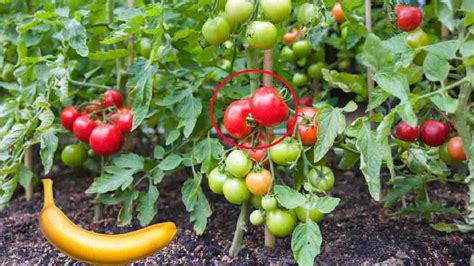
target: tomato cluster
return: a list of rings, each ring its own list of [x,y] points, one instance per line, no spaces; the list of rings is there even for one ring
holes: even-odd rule
[[[60,117],[63,127],[68,130],[73,132],[77,139],[85,143],[89,144],[94,153],[102,156],[115,154],[120,150],[124,142],[124,133],[132,132],[133,116],[130,109],[122,107],[123,98],[121,93],[115,90],[107,90],[103,95],[101,101],[95,101],[84,106],[80,112],[75,106],[68,106],[62,110]],[[68,152],[63,151],[64,155],[63,161],[70,166],[80,166],[79,162],[66,163],[68,156]],[[72,150],[79,150],[78,145],[73,148],[68,148],[73,155],[79,153]]]

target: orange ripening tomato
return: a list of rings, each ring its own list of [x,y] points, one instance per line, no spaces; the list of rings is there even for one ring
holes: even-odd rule
[[[340,3],[339,2],[335,4],[332,10],[332,14],[334,17],[337,23],[341,23],[345,21],[346,19],[343,13],[343,11]]]
[[[292,29],[292,32],[287,32],[289,33],[284,34],[282,38],[284,43],[289,44],[291,44],[297,39],[298,35],[298,31],[296,29]]]
[[[453,159],[458,160],[464,160],[466,159],[466,155],[464,151],[463,145],[461,137],[457,136],[452,138],[451,138],[448,143],[448,147],[447,148],[449,156]]]
[[[245,182],[248,189],[253,195],[261,196],[265,195],[269,191],[272,184],[273,180],[271,173],[267,170],[265,169],[260,170],[262,171],[256,172],[250,172],[246,177],[246,178]]]

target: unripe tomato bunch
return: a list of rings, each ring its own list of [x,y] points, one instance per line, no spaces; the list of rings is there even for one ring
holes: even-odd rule
[[[86,105],[80,110],[74,106],[68,106],[63,109],[60,116],[61,122],[64,128],[73,132],[77,139],[84,143],[89,144],[92,150],[95,154],[104,156],[114,154],[121,150],[124,140],[124,134],[132,131],[133,117],[130,108],[122,107],[123,97],[119,91],[115,90],[107,90],[102,96],[101,101],[95,101]],[[75,162],[71,166],[78,166]]]
[[[448,140],[450,133],[449,126],[445,123],[434,120],[429,120],[424,122],[420,129],[416,126],[412,126],[404,122],[400,122],[395,129],[395,134],[398,139],[409,142],[414,141],[418,139],[421,143],[425,144],[431,147],[438,147],[439,157],[447,164],[452,164],[467,159],[462,144],[462,140],[458,135]]]

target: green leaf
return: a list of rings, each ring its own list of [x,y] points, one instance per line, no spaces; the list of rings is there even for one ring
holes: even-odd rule
[[[124,193],[125,193],[124,199],[122,203],[122,207],[119,212],[117,222],[119,227],[120,226],[124,226],[129,225],[132,219],[133,202],[138,198],[139,192],[137,191],[126,190]]]
[[[423,63],[423,70],[426,77],[431,81],[442,81],[446,79],[448,75],[449,71],[449,63],[446,59],[442,57],[432,53],[428,53]]]
[[[7,205],[10,201],[16,189],[18,182],[18,178],[11,178],[8,180],[4,179],[3,175],[0,179],[0,211],[2,211]]]
[[[343,170],[349,170],[354,167],[354,166],[358,161],[360,157],[359,153],[355,153],[350,151],[344,150],[342,150],[342,156],[339,162],[338,167]]]
[[[292,236],[291,243],[291,247],[296,261],[299,265],[306,266],[310,266],[314,265],[314,260],[316,256],[320,254],[320,250],[322,242],[322,237],[321,232],[317,224],[310,220],[305,223],[299,224],[294,230]]]
[[[171,144],[178,139],[180,135],[180,131],[176,129],[174,129],[170,131],[166,137],[166,145],[170,145]]]
[[[371,97],[370,97],[366,112],[374,109],[378,107],[387,100],[390,95],[389,93],[382,89],[378,88],[375,88],[371,93]]]
[[[450,41],[445,41],[436,43],[425,47],[424,49],[429,52],[449,60],[454,58],[455,56],[456,58],[456,53],[459,48],[459,42],[456,40],[448,40]]]
[[[98,51],[94,53],[90,53],[89,56],[90,59],[100,61],[104,61],[113,60],[126,57],[130,55],[130,51],[126,49],[115,49],[117,50],[99,51]]]
[[[388,93],[400,99],[404,103],[408,102],[409,86],[407,79],[405,75],[399,72],[379,72],[374,75],[374,79],[381,88]]]
[[[325,214],[330,213],[336,208],[340,201],[340,199],[334,197],[326,196],[324,197],[312,198],[309,210],[316,209]]]
[[[28,128],[23,124],[15,124],[10,130],[8,134],[0,140],[0,151],[5,151],[13,145],[24,137],[26,133]]]
[[[275,195],[277,200],[280,205],[288,209],[293,209],[299,206],[300,206],[304,205],[305,201],[305,200],[304,196],[297,191],[290,188],[291,187],[280,185],[275,185],[274,188]]]
[[[474,232],[474,225],[464,224],[460,224],[450,223],[452,224],[444,223],[439,223],[435,224],[430,224],[431,227],[436,230],[439,231],[447,233],[457,232],[461,232],[465,233]]]
[[[438,3],[434,6],[437,7],[435,10],[437,16],[439,21],[445,25],[450,31],[453,31],[457,23],[454,18],[454,9],[452,5],[452,1],[450,0],[437,0],[436,3]]]
[[[164,148],[161,146],[158,145],[154,147],[154,151],[153,155],[155,159],[159,160],[163,158],[164,158],[165,153],[166,153]]]
[[[415,114],[411,105],[412,104],[399,104],[394,108],[397,112],[404,122],[406,122],[411,125],[416,125],[418,120],[416,114]]]
[[[334,141],[338,134],[342,134],[345,128],[346,124],[345,117],[341,109],[329,107],[321,110],[318,116],[319,127],[318,128],[318,140],[315,144],[314,149],[314,162],[318,162],[323,158],[333,145]]]
[[[361,152],[360,163],[360,168],[367,182],[370,194],[374,200],[379,201],[380,199],[380,192],[381,188],[380,177],[380,173],[382,161],[382,158],[379,153],[380,151],[380,146],[376,140],[376,135],[371,131],[370,127],[370,123],[366,121],[362,125],[357,138],[356,145],[357,149]]]
[[[220,142],[216,139],[210,138],[206,138],[197,143],[193,149],[193,156],[195,161],[194,164],[202,163],[201,168],[203,172],[208,173],[212,170],[216,163],[224,154],[224,148]]]
[[[463,4],[461,6],[461,10],[463,10],[467,12],[474,13],[474,2],[470,0],[463,0]]]
[[[340,72],[333,70],[323,69],[322,72],[324,80],[328,82],[331,87],[338,88],[342,90],[347,93],[355,93],[365,98],[368,92],[366,79],[361,75]]]
[[[31,183],[31,181],[33,177],[33,172],[24,165],[22,163],[20,166],[20,169],[18,173],[18,179],[20,184],[25,188],[29,187]]]
[[[202,107],[201,101],[197,99],[191,95],[184,98],[184,102],[179,106],[177,116],[181,118],[179,125],[179,127],[184,126],[183,134],[186,138],[190,136],[195,126],[197,119],[201,113]]]
[[[132,130],[136,129],[143,121],[147,117],[149,108],[152,97],[152,87],[153,75],[156,73],[157,69],[155,65],[150,65],[147,60],[139,59],[132,64],[128,72],[133,76],[127,85],[133,87],[129,95],[132,103],[132,111],[134,119],[133,122]]]
[[[88,56],[89,52],[87,45],[87,39],[88,41],[86,29],[75,19],[71,19],[66,25],[63,31],[63,35],[64,39],[68,41],[70,46],[80,55],[84,57]]]
[[[159,192],[157,188],[155,186],[151,185],[150,185],[148,189],[148,192],[144,193],[141,193],[138,200],[138,215],[137,217],[140,222],[140,226],[145,226],[149,224],[153,219],[155,216],[157,212],[156,202],[157,202],[159,196]]]
[[[169,171],[174,169],[178,167],[181,163],[182,161],[182,157],[178,154],[171,154],[168,156],[162,161],[160,163],[158,166],[161,170],[165,171]]]
[[[52,168],[54,156],[58,146],[58,138],[55,134],[53,130],[49,130],[41,134],[40,141],[40,158],[41,158],[45,173],[48,174]]]
[[[417,187],[422,183],[423,179],[419,178],[408,177],[404,177],[398,176],[399,177],[395,177],[393,185],[387,194],[384,199],[384,207],[387,208],[392,206],[405,195],[413,189]]]
[[[462,55],[465,57],[470,57],[474,55],[474,40],[469,40],[465,42],[464,43],[460,50]]]
[[[108,45],[117,43],[125,41],[129,35],[129,34],[123,31],[124,30],[118,30],[120,31],[115,31],[111,33],[112,34],[100,42],[101,44]]]
[[[52,126],[53,122],[54,124],[54,119],[55,117],[53,112],[49,109],[45,109],[39,116],[39,120],[41,121],[40,127],[36,128],[37,131],[42,131],[47,129]]]
[[[205,229],[207,224],[207,220],[212,213],[207,199],[202,191],[200,184],[202,179],[202,175],[197,174],[194,178],[186,180],[181,190],[182,196],[182,200],[185,206],[187,211],[191,213],[190,219],[194,224],[194,229],[198,235],[202,235]]]
[[[381,69],[385,66],[387,61],[386,59],[389,52],[385,47],[379,37],[374,34],[369,32],[367,35],[366,40],[363,47],[362,59],[361,60],[363,65],[364,65],[374,72],[376,72]]]
[[[454,114],[457,108],[458,103],[458,99],[453,98],[448,94],[446,94],[442,96],[438,94],[435,95],[429,98],[432,103],[436,105],[436,107],[440,109],[442,111],[447,113]]]
[[[151,176],[153,183],[153,184],[157,185],[156,184],[160,183],[165,175],[164,171],[160,169],[157,167],[155,167],[151,172]]]

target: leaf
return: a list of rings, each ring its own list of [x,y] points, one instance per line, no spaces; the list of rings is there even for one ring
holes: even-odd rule
[[[166,137],[166,145],[170,145],[171,144],[178,139],[180,135],[180,131],[176,129],[172,129],[174,130],[170,131]]]
[[[193,163],[202,163],[201,168],[203,172],[208,173],[210,172],[215,164],[215,162],[219,160],[224,154],[224,148],[221,143],[217,139],[211,138],[206,138],[197,143],[193,149],[193,155],[195,162]]]
[[[39,120],[41,121],[40,127],[36,128],[37,131],[42,131],[48,129],[54,123],[54,119],[55,117],[53,112],[49,109],[45,109],[39,116]]]
[[[375,88],[371,93],[371,97],[370,97],[366,112],[374,109],[378,107],[387,100],[390,95],[389,93],[382,89],[378,88]]]
[[[342,150],[342,156],[339,162],[338,167],[343,170],[349,170],[354,167],[354,166],[358,161],[360,157],[360,154],[345,150]]]
[[[129,72],[132,76],[132,78],[127,85],[133,87],[129,95],[132,103],[133,123],[132,130],[135,130],[143,121],[148,114],[150,104],[152,97],[152,85],[153,75],[156,73],[157,69],[155,65],[150,65],[147,60],[141,59],[137,59],[132,65],[129,70]]]
[[[467,12],[474,13],[474,2],[470,0],[463,0],[463,4],[462,4],[460,9],[465,11]]]
[[[20,184],[25,188],[29,187],[31,183],[31,181],[33,177],[33,172],[24,165],[22,163],[20,166],[20,169],[18,173],[18,179]]]
[[[11,178],[8,180],[2,179],[5,177],[1,177],[0,180],[0,211],[2,211],[7,205],[10,201],[16,189],[18,182],[18,178]]]
[[[374,34],[369,32],[367,35],[365,43],[364,42],[362,57],[363,55],[362,64],[364,65],[373,71],[376,72],[381,69],[386,65],[386,57],[389,52],[385,47],[379,37]]]
[[[459,210],[453,207],[447,208],[443,207],[439,202],[435,202],[429,203],[423,202],[417,206],[410,206],[402,209],[390,215],[396,216],[403,215],[424,215],[430,213],[434,213],[455,214],[460,214]]]
[[[406,122],[411,125],[417,125],[417,117],[413,110],[412,106],[409,104],[399,104],[394,108],[397,112],[404,122]]]
[[[345,118],[340,108],[323,108],[317,117],[319,125],[318,130],[318,140],[315,144],[314,149],[314,162],[318,162],[323,158],[333,145],[334,141],[338,134],[342,134],[345,128],[346,123]]]
[[[322,71],[323,77],[329,84],[332,87],[338,88],[342,90],[347,93],[353,92],[365,98],[368,92],[366,79],[362,75],[350,74],[351,73],[338,72],[334,70],[323,69]]]
[[[405,75],[399,72],[379,72],[374,75],[374,79],[381,88],[388,93],[400,99],[404,103],[408,102],[409,86],[407,79]]]
[[[101,44],[108,45],[117,43],[125,41],[129,35],[129,34],[123,31],[124,30],[118,30],[120,31],[115,31],[111,33],[112,34],[100,42]]]
[[[299,206],[300,206],[304,205],[305,201],[305,200],[304,196],[297,191],[290,188],[291,187],[280,185],[275,185],[274,188],[275,195],[277,200],[280,205],[288,209],[293,209]]]
[[[183,134],[186,138],[190,136],[195,126],[197,119],[201,113],[202,107],[201,101],[197,99],[191,95],[184,98],[184,102],[179,106],[177,116],[182,119],[179,124],[179,127],[184,126]]]
[[[155,146],[153,155],[155,159],[159,160],[163,158],[164,158],[165,153],[165,149],[161,146],[157,145],[158,146]]]
[[[460,50],[462,55],[465,57],[470,57],[474,55],[474,40],[469,40],[465,42],[464,41],[463,45]]]
[[[152,170],[151,175],[151,176],[153,183],[153,184],[157,185],[156,184],[160,183],[165,175],[164,171],[160,169],[157,167],[156,167]]]
[[[115,49],[117,50],[99,51],[89,54],[89,58],[92,60],[103,61],[113,60],[126,57],[130,55],[130,51],[126,49]]]
[[[310,204],[310,210],[315,209],[316,209],[325,214],[330,213],[336,208],[340,201],[340,199],[334,197],[326,196],[324,197],[312,198]]]
[[[18,141],[24,137],[26,133],[28,128],[23,124],[15,124],[10,130],[8,134],[0,140],[0,151],[4,151],[11,147],[13,145]]]
[[[135,191],[127,190],[124,192],[125,194],[122,207],[119,212],[117,222],[118,222],[118,226],[124,226],[130,224],[132,217],[133,201],[136,200],[139,194],[138,191]]]
[[[435,224],[430,224],[431,227],[436,230],[439,231],[447,233],[457,232],[461,232],[465,233],[474,232],[474,225],[466,224],[460,224],[450,223],[452,224],[444,223],[439,223]]]
[[[86,30],[76,19],[71,19],[66,25],[63,31],[63,35],[64,39],[68,41],[70,46],[80,55],[84,57],[89,54],[89,50],[87,46],[87,39],[88,41]]]
[[[194,178],[186,180],[181,190],[182,196],[182,200],[185,206],[187,211],[191,213],[190,219],[194,224],[194,229],[198,235],[202,235],[205,229],[207,224],[207,220],[212,213],[207,199],[202,191],[200,184],[202,179],[202,175],[195,175]]]
[[[424,50],[428,51],[428,52],[439,56],[449,60],[454,58],[456,57],[456,53],[459,48],[459,44],[458,40],[448,40],[450,41],[446,41],[440,42],[424,47]]]
[[[423,70],[426,77],[431,81],[442,81],[446,79],[449,73],[449,63],[446,59],[442,57],[432,53],[428,53],[423,63]]]
[[[399,177],[395,177],[393,185],[387,194],[384,199],[384,207],[387,208],[392,206],[400,199],[410,191],[415,188],[419,186],[422,182],[423,180],[420,178],[405,177],[397,176]]]
[[[379,144],[377,143],[375,134],[371,131],[370,127],[370,123],[366,121],[363,123],[361,128],[357,137],[356,145],[357,149],[361,152],[360,163],[360,168],[365,178],[368,185],[369,191],[371,195],[374,200],[379,201],[380,199],[380,192],[381,188],[380,177],[380,173],[382,161],[382,158],[379,153],[380,149]]]
[[[41,134],[40,141],[40,158],[41,158],[45,173],[48,174],[52,168],[54,156],[58,146],[58,138],[55,134],[53,130],[49,130]]]
[[[314,260],[316,256],[320,254],[320,249],[322,242],[322,237],[321,232],[317,224],[309,220],[305,223],[299,224],[294,230],[292,236],[291,242],[291,246],[296,262],[300,265],[305,266],[309,266],[314,265]]]
[[[451,0],[438,0],[437,2],[435,11],[439,21],[445,25],[450,31],[453,31],[457,22],[454,19],[454,11]]]
[[[454,98],[453,98],[448,94],[446,94],[442,96],[438,94],[435,95],[429,98],[432,103],[436,105],[436,107],[440,109],[442,111],[447,113],[454,114],[456,110],[458,105],[458,100]]]
[[[144,226],[148,225],[152,221],[155,216],[157,212],[156,202],[159,196],[159,192],[157,188],[155,186],[151,185],[150,185],[148,189],[148,192],[144,193],[141,193],[138,200],[138,215],[137,217],[140,222],[140,226]]]
[[[182,160],[181,156],[178,154],[171,154],[168,156],[162,161],[160,163],[158,166],[161,170],[165,171],[169,171],[174,169],[178,167],[181,164]]]

